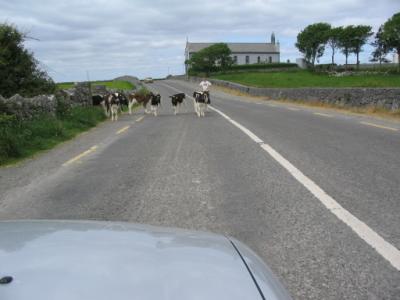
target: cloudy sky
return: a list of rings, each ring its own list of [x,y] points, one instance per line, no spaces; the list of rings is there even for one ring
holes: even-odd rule
[[[142,78],[147,76],[162,77],[168,73],[183,74],[184,50],[187,36],[191,42],[263,42],[268,40],[273,30],[281,44],[281,61],[294,60],[301,56],[294,46],[298,32],[311,23],[325,21],[335,26],[354,24],[365,24],[373,26],[374,30],[396,12],[400,12],[400,0],[210,0],[196,1],[173,0],[169,1],[153,0],[70,0],[66,1],[32,0],[0,0],[0,21],[14,24],[34,38],[26,42],[26,47],[33,51],[43,66],[56,81],[77,81],[86,79],[86,73],[90,73],[90,79],[107,79],[126,74],[135,75]],[[367,46],[361,58],[366,63],[371,52]],[[329,51],[321,62],[329,61]]]

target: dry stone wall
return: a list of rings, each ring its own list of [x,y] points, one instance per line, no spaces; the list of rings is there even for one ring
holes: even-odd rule
[[[280,99],[316,102],[321,102],[346,106],[353,106],[357,107],[370,106],[374,106],[383,107],[390,110],[400,110],[400,88],[261,88],[251,87],[231,82],[221,80],[209,79],[212,84],[229,88],[255,96],[264,96],[271,99],[280,100]],[[200,82],[200,79],[195,77],[190,77],[189,80],[195,82]]]

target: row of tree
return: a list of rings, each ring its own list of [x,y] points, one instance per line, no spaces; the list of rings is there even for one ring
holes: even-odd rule
[[[23,42],[28,38],[26,33],[20,32],[15,26],[0,23],[0,96],[8,97],[18,93],[24,96],[32,96],[44,93],[52,93],[55,89],[55,85],[53,81],[44,70],[41,69],[38,61],[34,58],[33,53],[24,48]]]
[[[359,25],[357,26],[351,25],[343,27],[333,27],[327,23],[316,23],[308,26],[298,34],[296,46],[304,56],[305,60],[314,67],[315,61],[323,55],[326,46],[330,47],[332,52],[332,65],[335,64],[335,54],[339,49],[345,56],[346,66],[348,63],[348,55],[355,53],[357,66],[359,68],[359,55],[363,47],[368,41],[369,37],[373,36],[372,27],[367,25]],[[396,13],[380,27],[372,44],[375,49],[372,55],[372,61],[376,61],[380,63],[386,62],[386,55],[392,51],[396,51],[398,56],[400,55],[400,13]],[[399,56],[399,71],[400,69],[400,58]]]

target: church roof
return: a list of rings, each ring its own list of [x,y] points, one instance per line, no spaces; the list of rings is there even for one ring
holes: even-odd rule
[[[279,53],[279,44],[265,43],[226,43],[230,49],[232,53]],[[187,42],[186,48],[189,53],[197,52],[216,43],[193,43]]]

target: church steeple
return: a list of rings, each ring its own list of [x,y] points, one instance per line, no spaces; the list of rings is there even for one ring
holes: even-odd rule
[[[271,44],[275,44],[275,36],[274,32],[272,32],[271,37]]]

